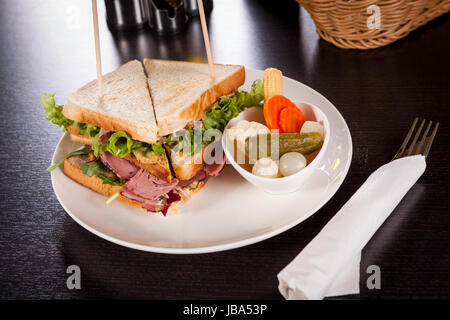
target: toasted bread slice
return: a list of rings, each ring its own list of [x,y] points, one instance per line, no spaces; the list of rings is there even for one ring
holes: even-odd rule
[[[245,69],[243,66],[231,65],[215,65],[214,69],[215,73],[215,80],[211,79],[208,64],[204,63],[150,59],[146,58],[144,64],[148,77],[149,88],[154,106],[158,128],[158,135],[162,137],[183,128],[194,121],[201,119],[204,115],[221,96],[226,95],[234,91],[245,82]]]
[[[148,158],[140,155],[128,154],[124,159],[128,160],[137,166],[149,172],[153,175],[159,178],[170,182],[172,178],[169,162],[167,157],[161,157],[154,155]],[[70,134],[70,140],[88,145],[92,145],[92,138],[89,136],[85,136],[77,134],[78,130],[68,127],[67,129]]]
[[[68,118],[75,121],[95,125],[113,131],[124,131],[136,140],[151,143],[157,142],[157,127],[151,98],[148,90],[147,79],[142,65],[140,61],[134,60],[123,65],[116,70],[103,76],[103,86],[104,96],[100,100],[98,96],[97,80],[92,81],[69,95],[63,109],[63,114]]]
[[[70,139],[75,142],[81,143],[87,145],[92,145],[92,139],[90,136],[86,135],[79,135],[78,133],[79,129],[75,129],[71,127],[67,127],[67,131],[68,131],[70,135]]]
[[[80,166],[89,160],[89,155],[83,155],[81,156],[75,156],[65,159],[63,172],[69,177],[80,184],[89,188],[94,191],[109,197],[119,191],[121,187],[119,186],[114,186],[107,184],[103,184],[102,180],[95,176],[90,177],[82,173]],[[189,196],[197,192],[205,185],[207,180],[199,182],[195,188],[191,188],[187,187],[183,189],[183,193]],[[142,208],[143,203],[132,200],[126,197],[119,195],[116,199],[122,202],[135,207]],[[182,194],[182,200],[174,203],[170,207],[168,211],[169,214],[178,213],[180,203],[189,200],[186,196]]]

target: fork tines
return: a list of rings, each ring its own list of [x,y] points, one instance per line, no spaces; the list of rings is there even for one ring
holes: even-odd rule
[[[419,119],[415,118],[412,125],[407,134],[400,148],[396,154],[393,160],[403,157],[413,155],[421,154],[427,157],[439,126],[439,122],[436,123],[432,132],[430,136],[428,135],[433,123],[432,121],[429,121],[422,135],[422,130],[426,122],[425,118],[422,120],[409,146],[408,145],[409,141],[413,134]]]

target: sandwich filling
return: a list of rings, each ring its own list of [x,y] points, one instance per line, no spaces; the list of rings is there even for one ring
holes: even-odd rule
[[[208,176],[217,176],[222,170],[226,160],[222,150],[221,161],[210,164],[201,163],[200,165],[192,166],[186,175],[181,174],[184,168],[173,161],[173,154],[195,156],[213,142],[217,142],[217,136],[212,135],[212,138],[205,138],[209,130],[215,130],[222,133],[229,121],[246,108],[260,106],[263,99],[263,86],[261,80],[256,80],[250,92],[236,91],[233,95],[222,97],[201,120],[195,122],[201,133],[200,141],[196,138],[194,125],[190,125],[179,132],[163,137],[157,142],[150,144],[134,140],[124,131],[115,132],[86,123],[79,123],[65,117],[62,112],[63,106],[56,105],[53,94],[47,94],[41,101],[48,116],[47,120],[62,127],[64,132],[69,131],[72,138],[77,137],[91,148],[87,149],[92,160],[80,166],[82,173],[91,177],[96,176],[101,179],[103,183],[121,187],[120,194],[127,198],[142,203],[142,207],[149,211],[166,213],[171,204],[181,200],[184,190],[196,190]],[[161,163],[166,164],[168,175],[159,175],[157,170],[153,170]],[[54,165],[52,169],[58,167]]]
[[[181,200],[180,189],[196,189],[200,182],[204,181],[207,177],[206,171],[202,171],[189,180],[179,180],[174,178],[169,182],[163,179],[158,178],[147,171],[138,167],[131,162],[127,160],[116,157],[108,152],[102,153],[97,157],[95,157],[92,149],[89,149],[91,157],[91,161],[84,163],[80,166],[82,173],[91,177],[96,176],[102,180],[104,184],[117,185],[121,186],[120,194],[125,197],[138,202],[142,202],[142,207],[149,211],[156,212],[161,212],[165,215],[172,203]]]

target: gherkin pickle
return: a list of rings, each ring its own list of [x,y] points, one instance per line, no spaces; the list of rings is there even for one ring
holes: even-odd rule
[[[251,161],[266,157],[270,157],[274,160],[278,160],[284,154],[290,152],[298,152],[305,155],[309,154],[321,148],[324,138],[322,134],[318,132],[312,132],[308,133],[279,133],[263,134],[247,138],[245,142],[245,152]]]

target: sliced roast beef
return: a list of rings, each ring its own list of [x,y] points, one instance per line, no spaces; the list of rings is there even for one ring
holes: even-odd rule
[[[181,180],[176,187],[183,188],[193,183],[193,182],[200,181],[206,179],[206,173],[204,170],[200,170],[195,176],[188,180]]]
[[[166,215],[168,210],[172,203],[181,200],[180,195],[176,193],[172,190],[167,194],[161,196],[154,200],[145,199],[134,193],[128,190],[122,190],[121,194],[126,197],[132,200],[138,201],[143,203],[143,208],[148,211],[155,212],[160,212],[164,215]]]
[[[226,157],[224,152],[223,154],[223,158],[222,162],[219,163],[205,164],[204,171],[206,171],[209,175],[214,176],[218,176],[224,167],[224,166],[226,162]]]
[[[113,131],[102,128],[101,127],[99,137],[98,139],[99,143],[103,144],[107,142],[110,136],[114,133]]]
[[[147,199],[144,198],[139,196],[132,192],[128,190],[122,190],[120,194],[132,200],[144,203]]]
[[[152,175],[148,172],[142,169],[140,169],[127,183],[122,186],[122,190],[131,192],[143,198],[151,200],[157,199],[160,196],[166,194],[170,191],[175,188],[178,183],[178,179],[172,179],[171,182],[167,182]]]
[[[168,203],[168,202],[167,198],[163,197],[158,198],[160,199],[154,200],[146,200],[144,203],[143,208],[147,210],[147,211],[156,212],[161,212],[165,215],[166,215],[168,207],[170,206]],[[165,212],[162,211],[166,210],[165,211]]]
[[[127,180],[131,178],[138,172],[139,168],[130,162],[124,159],[116,157],[108,152],[100,153],[100,158],[103,163],[121,178]]]
[[[146,199],[139,196],[130,191],[126,190],[122,190],[121,194],[126,197],[132,200],[134,200],[143,203],[143,208],[144,208],[148,211],[157,212],[161,211],[167,207],[168,205],[168,201],[167,197],[163,196],[159,197],[158,199],[152,200]]]

